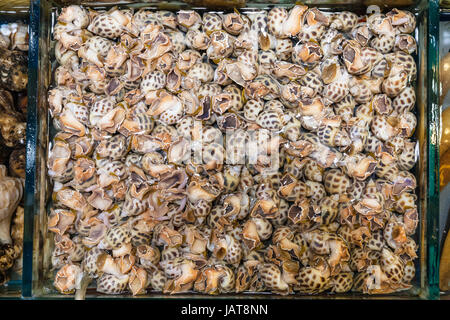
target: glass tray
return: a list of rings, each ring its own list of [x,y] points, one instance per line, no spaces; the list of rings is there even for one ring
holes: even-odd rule
[[[5,1],[0,2],[0,25],[11,22],[20,21],[25,23],[29,23],[30,2],[26,0],[15,0],[7,2]],[[7,272],[10,278],[8,282],[3,285],[0,285],[0,298],[9,298],[16,299],[21,297],[22,293],[22,272],[18,272],[9,270]]]
[[[51,45],[51,30],[56,18],[56,13],[61,7],[75,3],[95,8],[107,8],[116,5],[123,7],[162,9],[168,10],[218,8],[229,10],[235,8],[270,8],[275,5],[279,6],[292,7],[295,1],[276,0],[252,1],[239,0],[227,1],[208,0],[204,1],[188,0],[190,4],[174,1],[146,1],[141,3],[132,1],[112,1],[108,2],[32,0],[31,5],[30,25],[32,29],[30,40],[30,76],[27,137],[27,176],[25,192],[25,241],[23,293],[24,297],[36,299],[73,299],[73,296],[60,295],[53,287],[49,272],[52,239],[47,232],[47,206],[50,196],[46,164],[51,126],[48,113],[47,91],[51,83],[52,58]],[[438,35],[439,5],[437,0],[383,1],[352,0],[334,1],[324,0],[314,1],[301,1],[309,6],[316,6],[322,10],[345,10],[362,13],[368,5],[377,4],[385,11],[395,7],[410,10],[416,15],[417,27],[414,35],[418,43],[416,92],[417,96],[416,111],[418,122],[415,137],[419,143],[419,157],[415,171],[417,182],[418,208],[420,219],[416,240],[419,245],[418,256],[416,263],[416,276],[411,290],[389,295],[335,294],[324,294],[312,296],[298,295],[281,296],[269,294],[239,294],[225,295],[230,298],[274,298],[279,299],[314,298],[375,299],[383,298],[394,299],[439,299],[438,278],[438,260],[439,246],[438,239],[439,221],[438,208],[439,204],[438,155],[440,118],[438,94]],[[132,298],[139,299],[184,298],[212,298],[206,295],[186,294],[171,296],[151,292]],[[92,288],[86,294],[86,299],[106,299],[131,298],[131,295],[111,296],[101,295]]]
[[[440,247],[441,245],[440,255],[442,255],[444,250],[444,244],[450,228],[450,184],[443,185],[446,184],[445,179],[439,183],[441,183],[440,212]],[[450,1],[441,1],[440,16],[440,36],[439,51],[440,59],[443,59],[450,50]],[[450,104],[450,96],[447,92],[446,97],[442,97],[440,107],[442,112],[448,108]],[[443,153],[445,154],[441,154],[440,165],[447,165],[449,164],[446,156],[448,152]],[[441,291],[441,299],[450,299],[450,290],[446,291]],[[450,129],[449,127],[445,125],[443,118],[442,119],[442,129],[441,127],[442,134],[446,129]],[[442,84],[440,90],[444,90]],[[444,176],[440,176],[441,180]],[[444,64],[444,61],[440,62]]]

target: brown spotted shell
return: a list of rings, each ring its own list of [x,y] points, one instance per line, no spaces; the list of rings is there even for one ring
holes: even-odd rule
[[[54,29],[56,65],[54,85],[48,99],[53,123],[58,132],[52,143],[47,166],[54,183],[54,207],[49,211],[48,228],[54,238],[54,249],[50,256],[53,267],[57,269],[54,285],[62,294],[74,294],[84,276],[95,280],[98,293],[139,295],[151,290],[168,294],[195,292],[209,294],[270,292],[281,295],[359,292],[366,294],[389,293],[410,288],[414,278],[418,244],[413,240],[419,221],[416,190],[418,182],[412,172],[417,162],[415,132],[419,120],[415,112],[417,68],[414,55],[417,48],[413,33],[417,24],[413,13],[393,8],[389,13],[368,12],[364,17],[348,11],[324,11],[298,4],[254,10],[215,11],[130,9],[88,10],[76,5],[62,8]],[[10,101],[0,99],[0,106],[5,112],[2,134],[6,140],[10,128],[23,128],[10,115]],[[4,266],[12,265],[12,247],[4,246]],[[22,47],[25,41],[17,34],[5,40]]]

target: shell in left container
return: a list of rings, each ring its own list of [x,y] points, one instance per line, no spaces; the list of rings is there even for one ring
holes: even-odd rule
[[[26,151],[25,152],[27,104],[28,64],[28,25],[20,21],[0,24],[0,287],[22,272],[22,259],[24,215],[23,202],[25,175]]]

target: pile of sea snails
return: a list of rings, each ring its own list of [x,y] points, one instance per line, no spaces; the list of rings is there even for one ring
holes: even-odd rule
[[[54,287],[61,293],[83,298],[89,286],[100,293],[139,295],[154,292],[172,294],[190,292],[209,294],[271,292],[279,295],[355,292],[374,294],[410,289],[415,273],[414,261],[418,247],[413,238],[418,224],[415,177],[410,171],[416,163],[414,133],[417,121],[414,114],[416,65],[411,55],[416,51],[414,14],[397,9],[360,16],[350,12],[324,12],[298,4],[292,8],[249,9],[244,12],[216,13],[185,10],[175,12],[110,8],[107,12],[76,6],[63,8],[54,27],[55,57],[59,65],[54,71],[54,85],[48,93],[49,110],[58,133],[50,143],[47,172],[53,181],[53,204],[48,217],[48,229],[55,238],[52,259]]]
[[[27,101],[26,88],[28,80],[27,72],[28,68],[28,26],[20,22],[0,25],[0,286],[10,279],[11,270],[20,274],[22,267],[21,258],[23,243],[23,229],[24,209],[21,205],[25,175],[25,136],[27,108]]]

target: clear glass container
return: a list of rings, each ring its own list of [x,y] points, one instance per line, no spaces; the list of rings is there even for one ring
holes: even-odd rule
[[[0,25],[20,21],[25,23],[29,23],[30,1],[28,0],[14,0],[10,1],[0,1]],[[22,272],[14,271],[10,269],[7,272],[10,280],[6,283],[4,285],[0,285],[0,298],[5,299],[16,299],[22,297]]]
[[[25,214],[25,245],[34,247],[24,255],[24,296],[36,299],[60,298],[73,299],[73,297],[60,294],[53,288],[50,258],[53,240],[47,231],[48,206],[51,195],[47,174],[46,161],[48,153],[49,140],[52,135],[51,122],[49,118],[47,100],[47,92],[52,80],[52,66],[54,62],[51,32],[58,13],[63,6],[75,3],[94,8],[106,8],[114,6],[135,8],[148,7],[154,9],[176,10],[189,8],[202,10],[215,9],[231,10],[235,7],[243,11],[247,8],[270,8],[274,6],[292,7],[296,1],[256,0],[252,1],[238,0],[229,1],[209,0],[189,0],[189,4],[176,1],[147,1],[143,2],[123,1],[114,1],[108,2],[31,0],[31,25],[33,36],[30,41],[30,74],[29,107],[28,137],[27,146],[28,151]],[[435,299],[439,298],[438,279],[438,214],[439,199],[438,160],[439,127],[440,123],[438,84],[438,25],[434,22],[439,20],[439,4],[437,0],[384,1],[350,0],[336,1],[324,0],[314,1],[301,1],[310,6],[315,6],[324,11],[340,11],[344,10],[363,13],[368,5],[377,4],[384,12],[395,7],[412,11],[417,18],[417,27],[414,35],[418,43],[416,92],[417,96],[416,109],[418,123],[415,135],[419,145],[419,156],[415,171],[418,186],[417,190],[420,221],[415,240],[419,245],[416,267],[417,272],[412,289],[394,294],[386,295],[365,295],[352,293],[342,294],[324,294],[312,296],[297,295],[281,296],[269,294],[231,294],[226,297],[269,298],[280,298],[284,299],[301,298],[390,299]],[[135,299],[206,297],[210,296],[195,294],[183,294],[170,296],[150,292]],[[87,290],[86,299],[114,299],[131,297],[126,295],[114,296],[101,295],[92,288]]]
[[[450,152],[448,148],[450,125],[449,121],[450,117],[450,94],[448,94],[448,83],[447,79],[450,74],[448,68],[450,65],[450,1],[441,1],[440,16],[440,39],[439,44],[441,93],[440,94],[441,122],[440,161],[440,228],[439,232],[440,238],[440,277],[441,299],[450,299],[450,289],[445,289],[449,287],[450,283],[444,284],[444,282],[450,282],[449,276],[450,270],[450,266],[448,262],[450,257],[449,252],[450,239],[449,235],[450,221],[450,190],[449,177],[447,171],[450,166]]]

